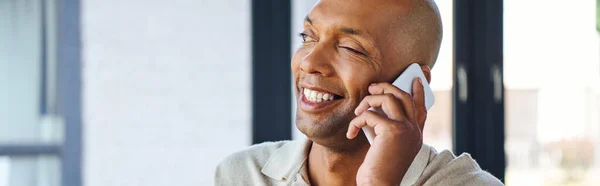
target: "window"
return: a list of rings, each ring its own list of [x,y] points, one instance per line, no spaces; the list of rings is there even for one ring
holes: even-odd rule
[[[505,95],[506,139],[505,144],[507,160],[506,184],[511,186],[520,185],[594,185],[600,182],[600,138],[600,51],[598,34],[596,28],[596,11],[594,1],[580,1],[572,3],[564,3],[557,1],[523,0],[505,0],[504,5],[504,43]]]
[[[0,2],[0,29],[0,62],[0,179],[0,186],[13,186],[26,185],[39,186],[80,185],[79,178],[79,148],[75,148],[79,142],[79,138],[72,138],[79,135],[77,119],[79,115],[78,104],[76,84],[70,81],[77,81],[79,66],[68,65],[69,68],[64,68],[69,62],[78,63],[76,52],[80,49],[68,41],[78,43],[78,35],[65,28],[78,30],[78,27],[70,27],[73,20],[61,20],[59,16],[68,17],[77,20],[74,9],[78,10],[77,2],[73,1],[6,0]],[[61,55],[61,45],[74,46],[75,50]],[[61,5],[64,13],[57,13],[57,5]],[[58,29],[63,29],[64,33],[59,37]]]
[[[55,156],[0,156],[0,178],[0,186],[18,186],[22,185],[27,186],[60,186],[60,159]]]

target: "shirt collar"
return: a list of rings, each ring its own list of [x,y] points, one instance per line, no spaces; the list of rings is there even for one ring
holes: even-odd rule
[[[291,141],[285,144],[273,153],[269,158],[261,171],[265,175],[277,180],[289,180],[295,178],[299,172],[307,158],[309,149],[312,142],[307,139],[299,140]],[[404,186],[413,185],[421,175],[429,163],[429,158],[431,151],[430,147],[424,143],[404,176],[400,186]]]
[[[431,151],[430,147],[427,145],[423,143],[418,153],[415,157],[409,168],[405,174],[400,185],[401,186],[406,186],[413,185],[418,179],[422,174],[429,163],[429,159]]]
[[[307,157],[309,148],[312,142],[307,139],[302,140],[297,140],[286,143],[273,153],[269,158],[264,166],[261,171],[264,174],[274,179],[279,180],[289,180],[295,177],[295,176],[299,171]]]

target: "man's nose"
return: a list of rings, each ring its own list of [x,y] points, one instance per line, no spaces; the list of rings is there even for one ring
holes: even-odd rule
[[[317,74],[323,76],[331,76],[334,71],[332,64],[334,58],[335,51],[326,47],[321,43],[316,45],[311,52],[302,59],[300,66],[301,70],[306,73],[313,74]]]

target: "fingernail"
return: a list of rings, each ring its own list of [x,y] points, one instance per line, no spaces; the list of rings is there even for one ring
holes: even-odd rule
[[[375,86],[376,84],[377,83],[372,83],[368,86]]]
[[[422,82],[421,78],[418,78],[419,85],[420,84],[422,84]]]

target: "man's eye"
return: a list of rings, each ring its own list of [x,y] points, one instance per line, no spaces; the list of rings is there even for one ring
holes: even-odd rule
[[[367,55],[365,54],[364,53],[354,49],[350,47],[348,47],[340,46],[340,47],[356,54],[362,55],[365,56]]]
[[[304,43],[315,42],[315,39],[312,37],[306,34],[302,33],[301,33],[298,35],[302,38],[303,42]]]

